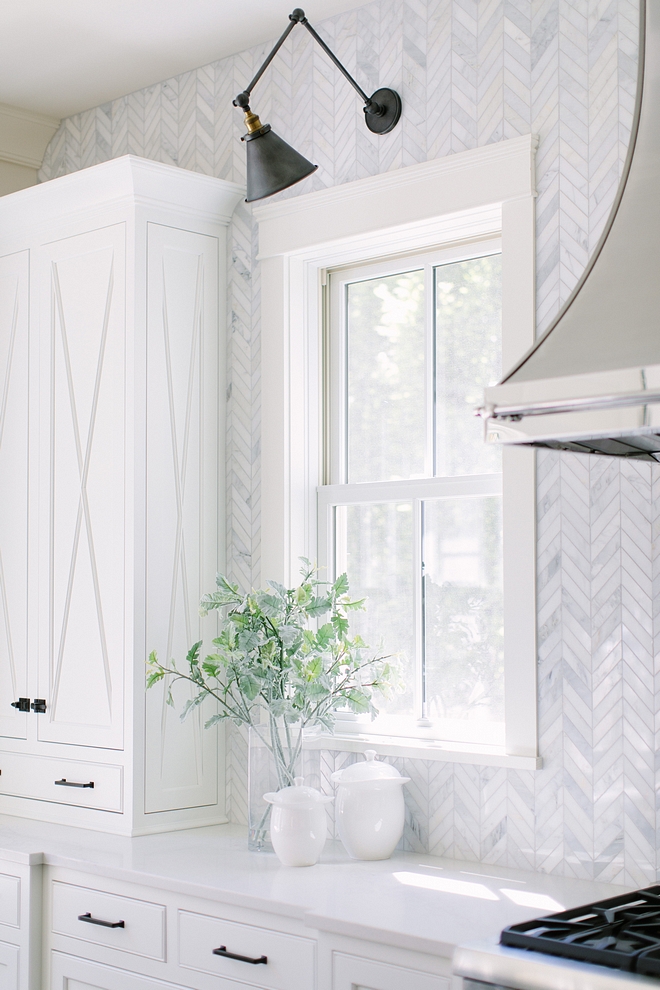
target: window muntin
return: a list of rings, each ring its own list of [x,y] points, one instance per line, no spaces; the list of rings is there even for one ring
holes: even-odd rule
[[[503,744],[503,646],[501,539],[501,454],[485,447],[473,410],[484,386],[499,380],[501,367],[501,258],[493,241],[463,252],[447,250],[421,260],[421,266],[386,265],[331,273],[330,368],[327,383],[330,393],[331,485],[319,490],[319,511],[328,513],[332,573],[347,570],[353,593],[369,598],[368,612],[357,615],[354,625],[368,643],[401,654],[406,690],[394,697],[371,730],[409,735],[419,729],[439,738]]]

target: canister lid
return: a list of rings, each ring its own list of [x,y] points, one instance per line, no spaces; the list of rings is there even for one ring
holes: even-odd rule
[[[292,807],[299,809],[308,809],[318,805],[327,803],[333,800],[332,796],[323,794],[315,788],[304,786],[304,777],[295,777],[293,786],[286,787],[276,792],[269,792],[263,795],[264,800],[273,805]]]
[[[358,762],[332,774],[333,781],[341,783],[376,780],[402,780],[400,772],[393,766],[376,759],[376,750],[365,750],[365,761]]]

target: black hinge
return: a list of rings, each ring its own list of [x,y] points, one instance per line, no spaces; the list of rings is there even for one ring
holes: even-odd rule
[[[30,706],[32,710],[36,713],[46,713],[46,703],[45,699],[35,699]]]
[[[11,703],[11,706],[22,712],[30,712],[30,699],[28,698],[19,697],[17,701]]]

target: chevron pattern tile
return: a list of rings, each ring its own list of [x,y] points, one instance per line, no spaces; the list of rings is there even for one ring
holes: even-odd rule
[[[538,452],[538,666],[541,772],[525,772],[411,759],[393,761],[408,778],[404,849],[581,877],[641,884],[660,876],[660,469],[550,452]],[[280,134],[296,134],[296,148],[320,166],[313,176],[279,195],[282,199],[531,132],[540,135],[537,163],[537,320],[539,332],[547,327],[576,284],[607,220],[626,154],[637,82],[637,0],[375,0],[315,25],[368,93],[388,84],[402,92],[403,123],[381,139],[365,130],[355,95],[304,32],[295,32],[260,84],[255,106]],[[43,181],[128,152],[241,183],[245,172],[241,116],[230,104],[269,50],[262,45],[64,120],[49,146],[40,176]],[[229,231],[226,365],[227,440],[226,527],[228,574],[246,588],[260,581],[260,478],[260,283],[257,235],[249,207],[241,203]],[[232,820],[246,822],[246,735],[231,727],[227,747],[228,796]],[[331,772],[356,759],[351,754],[323,753],[322,788],[332,790]]]

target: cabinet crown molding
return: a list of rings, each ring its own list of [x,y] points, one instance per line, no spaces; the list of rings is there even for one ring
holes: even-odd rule
[[[239,184],[131,155],[126,155],[7,195],[0,200],[3,230],[10,234],[32,225],[45,226],[101,207],[129,197],[134,204],[177,211],[216,223],[227,225],[239,200],[246,194]]]

